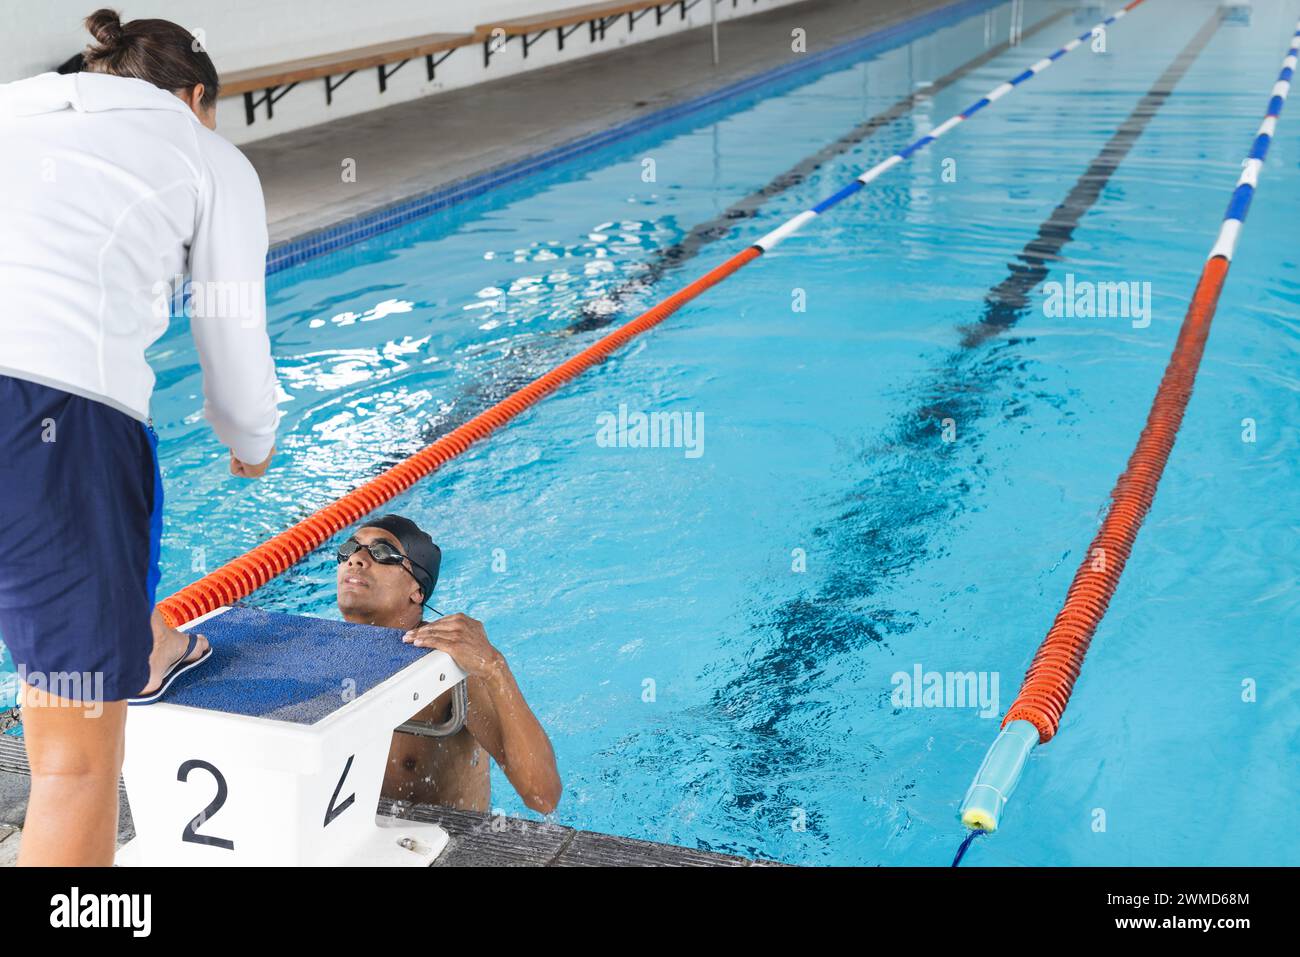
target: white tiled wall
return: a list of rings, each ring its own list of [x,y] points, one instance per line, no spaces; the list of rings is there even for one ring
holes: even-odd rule
[[[113,5],[125,20],[156,17],[172,20],[200,34],[219,71],[228,71],[430,33],[471,31],[476,25],[507,16],[540,13],[593,2],[587,0],[321,0],[127,0]],[[610,27],[604,41],[592,45],[584,28],[566,38],[564,52],[559,54],[553,30],[530,48],[527,62],[522,59],[518,40],[513,40],[484,69],[481,45],[457,50],[440,66],[434,83],[427,82],[423,60],[409,63],[389,81],[387,93],[379,95],[375,70],[357,74],[335,93],[333,105],[326,107],[322,80],[301,85],[276,104],[274,120],[268,123],[263,110],[254,126],[246,126],[242,97],[222,99],[217,117],[223,133],[238,143],[458,87],[709,23],[709,0],[700,0],[683,23],[676,8],[666,11],[663,26],[656,27],[653,11],[638,21],[630,33],[626,16]],[[7,22],[0,34],[0,83],[51,70],[90,41],[80,22],[100,4],[94,0],[0,0],[0,13]],[[717,0],[719,21],[793,3],[797,0]]]

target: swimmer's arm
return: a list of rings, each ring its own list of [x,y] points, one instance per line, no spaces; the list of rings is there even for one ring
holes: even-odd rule
[[[470,679],[468,689],[470,705],[466,725],[477,741],[491,754],[529,808],[543,814],[554,812],[563,789],[549,738],[528,705],[504,657],[499,654],[496,664],[486,676]]]
[[[403,640],[420,647],[435,648],[448,654],[467,675],[469,707],[466,722],[469,731],[499,765],[529,808],[547,815],[554,810],[561,796],[562,786],[549,738],[528,705],[503,655],[490,644],[481,623],[463,614],[453,614],[420,626],[405,635]]]

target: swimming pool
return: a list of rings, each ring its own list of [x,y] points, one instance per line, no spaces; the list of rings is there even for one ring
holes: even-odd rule
[[[556,818],[577,827],[805,864],[946,864],[960,835],[955,808],[1061,599],[1142,423],[1296,14],[1279,0],[1205,30],[1218,3],[1151,0],[1111,32],[1105,55],[1081,49],[482,443],[392,503],[432,529],[446,556],[435,605],[483,618],[552,738],[567,789]],[[162,595],[219,565],[423,445],[828,194],[1098,19],[1095,6],[1026,3],[1023,44],[975,67],[739,217],[726,213],[857,126],[1008,38],[1011,4],[967,15],[932,34],[787,78],[271,277],[271,323],[285,412],[275,473],[254,487],[232,479],[199,411],[198,364],[181,322],[151,354],[159,379],[154,408],[168,493]],[[1297,613],[1294,458],[1300,290],[1286,232],[1296,212],[1300,126],[1281,122],[1176,451],[1056,740],[1036,756],[1001,833],[976,845],[968,861],[989,864],[1296,864],[1297,843],[1287,828],[1300,742],[1293,649]],[[1150,88],[1202,32],[1207,39],[1051,265],[1049,281],[1150,283],[1150,317],[1047,316],[1041,284],[1023,307],[999,306],[1003,335],[970,337],[1020,253]],[[893,675],[916,670],[997,675],[999,698],[992,708],[895,706]],[[336,617],[328,547],[251,599],[268,610]],[[690,448],[628,448],[602,441],[601,420],[680,412],[704,427]],[[495,769],[493,803],[511,813],[528,813]],[[1241,441],[1246,418],[1256,421],[1257,442]],[[689,255],[655,258],[675,242]]]

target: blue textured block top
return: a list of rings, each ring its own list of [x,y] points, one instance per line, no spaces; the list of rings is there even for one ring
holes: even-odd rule
[[[161,701],[168,703],[305,724],[315,723],[430,652],[401,642],[401,630],[235,607],[192,628],[208,638],[214,651],[210,660],[179,677]]]

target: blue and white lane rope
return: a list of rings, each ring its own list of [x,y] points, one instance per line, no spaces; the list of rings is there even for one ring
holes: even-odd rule
[[[1269,100],[1267,112],[1245,161],[1214,246],[1205,262],[1170,361],[1135,452],[1111,494],[1109,511],[1100,533],[1084,554],[1092,556],[1113,522],[1120,526],[1128,515],[1131,529],[1111,536],[1132,543],[1151,503],[1187,406],[1218,301],[1246,215],[1300,55],[1300,24],[1297,20],[1295,33]],[[1032,751],[1055,735],[1091,638],[1108,606],[1127,559],[1125,549],[1111,549],[1116,558],[1095,576],[1108,579],[1104,588],[1089,581],[1091,559],[1086,557],[1067,595],[1066,604],[1039,650],[1018,696],[1005,715],[1001,731],[990,748],[958,810],[962,823],[973,831],[997,831],[1004,810],[1021,777]],[[1055,662],[1053,669],[1044,667],[1041,678],[1034,676],[1039,662]],[[1043,710],[1046,703],[1056,710],[1051,716]],[[1071,605],[1077,605],[1081,613],[1071,614]]]
[[[1263,166],[1278,120],[1288,95],[1300,51],[1300,21],[1297,21],[1295,34],[1277,81],[1272,89],[1266,115],[1259,129],[1251,150],[1243,164],[1243,170],[1229,204],[1216,242],[1208,258],[1219,256],[1231,261],[1258,182],[1258,175]]]
[[[915,154],[981,110],[1005,96],[1021,84],[1047,69],[1059,59],[1086,41],[1103,34],[1106,28],[1120,19],[1145,0],[1132,0],[1126,6],[1026,69],[1016,76],[994,88],[966,109],[950,118],[900,151],[863,173],[840,190],[809,209],[793,217],[752,244],[764,252],[769,251],[819,215],[835,206],[892,168],[909,159]]]

